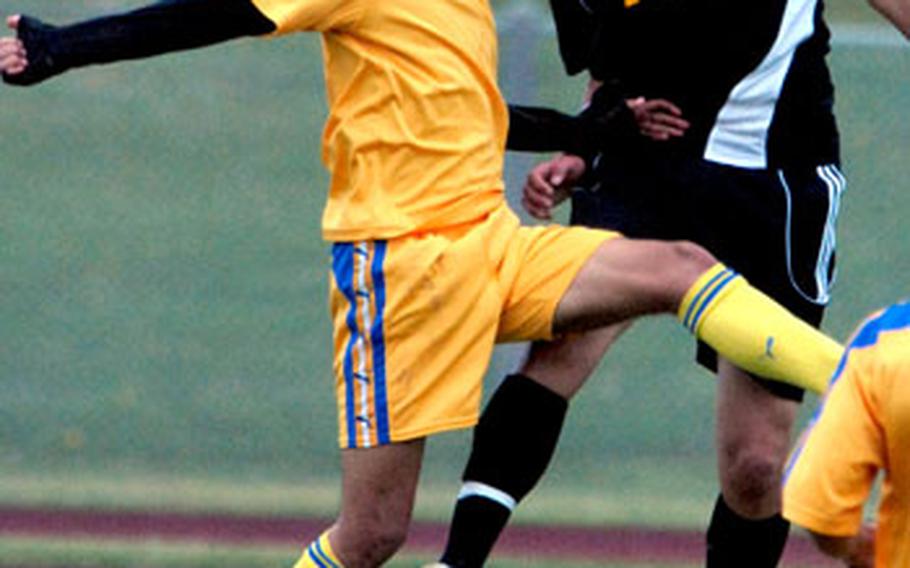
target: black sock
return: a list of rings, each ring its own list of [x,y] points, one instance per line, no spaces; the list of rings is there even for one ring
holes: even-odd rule
[[[483,565],[493,548],[497,539],[506,525],[511,514],[511,509],[493,500],[474,496],[459,499],[456,503],[450,527],[446,548],[440,560],[444,564],[457,568],[475,568]]]
[[[707,568],[772,568],[778,565],[787,540],[790,524],[779,514],[766,519],[752,520],[741,517],[728,506],[721,495],[717,500],[707,533]]]
[[[502,383],[491,398],[475,428],[471,454],[463,476],[465,482],[454,512],[447,543],[441,562],[457,568],[477,568],[484,564],[515,506],[539,481],[551,460],[561,430],[568,404],[564,398],[522,375],[509,375]]]

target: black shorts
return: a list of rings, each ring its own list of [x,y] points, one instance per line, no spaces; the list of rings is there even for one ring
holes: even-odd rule
[[[700,244],[720,260],[740,273],[753,285],[775,299],[800,318],[817,327],[821,323],[834,274],[835,252],[835,225],[845,181],[836,164],[797,168],[756,170],[728,166],[697,159],[663,157],[659,160],[643,158],[625,159],[620,163],[599,162],[593,177],[596,181],[590,189],[576,191],[573,195],[571,223],[617,230],[629,237],[668,240],[687,240]],[[784,398],[802,400],[803,391],[788,384],[755,378],[770,391]],[[704,344],[699,344],[697,360],[711,370],[716,370],[716,353]]]

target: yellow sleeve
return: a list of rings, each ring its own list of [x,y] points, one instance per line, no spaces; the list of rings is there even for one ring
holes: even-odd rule
[[[863,362],[864,354],[853,352],[848,359],[843,373],[831,388],[824,402],[820,415],[804,436],[801,444],[795,449],[786,472],[783,496],[783,516],[792,522],[815,532],[832,536],[851,536],[858,532],[862,523],[864,506],[879,470],[883,465],[885,451],[884,440],[876,398],[869,391],[869,385],[874,382]]]
[[[276,34],[287,33],[297,31],[324,31],[345,29],[354,26],[361,18],[365,9],[363,0],[252,0],[256,7],[277,26]]]

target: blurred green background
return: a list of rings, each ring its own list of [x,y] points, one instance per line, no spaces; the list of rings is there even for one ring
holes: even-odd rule
[[[325,112],[318,37],[299,35],[271,41],[246,40],[205,50],[71,73],[31,89],[0,88],[0,502],[332,514],[337,503],[338,466],[327,306],[327,249],[318,228],[327,179],[319,160],[320,131]],[[692,363],[692,341],[672,320],[643,321],[621,340],[573,404],[558,455],[544,483],[519,511],[515,522],[637,523],[701,527],[706,521],[716,489],[713,450],[713,377]],[[910,52],[864,3],[841,0],[830,5],[836,40],[831,58],[849,187],[841,213],[838,281],[825,329],[842,339],[867,312],[906,295],[910,267],[904,218],[910,209],[908,135],[903,113],[910,105]],[[498,2],[503,89],[510,100],[575,109],[583,82],[564,78],[542,2]],[[431,440],[417,516],[446,519],[471,438],[463,431]],[[3,6],[61,22],[135,5],[107,0],[77,3],[44,0],[18,0]],[[508,180],[513,193],[534,158],[507,156]],[[488,378],[488,392],[516,358],[515,348],[499,351]]]

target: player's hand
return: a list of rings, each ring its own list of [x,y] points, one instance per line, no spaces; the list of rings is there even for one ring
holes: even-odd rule
[[[663,141],[675,137],[683,136],[685,132],[689,127],[689,122],[682,118],[682,111],[671,102],[664,99],[646,99],[642,97],[628,100],[627,104],[633,113],[642,135],[657,141]]]
[[[866,524],[861,527],[859,534],[853,540],[849,556],[846,560],[847,564],[850,568],[873,568],[875,564],[875,536],[876,528],[874,524]]]
[[[8,37],[0,37],[0,72],[4,77],[9,76],[14,76],[23,73],[28,65],[27,53],[21,40],[16,37],[6,36]],[[6,21],[8,27],[14,31],[18,30],[21,15],[14,15],[8,17]]]
[[[865,524],[860,530],[858,534],[851,536],[831,536],[809,530],[810,534],[822,552],[841,561],[844,565],[850,568],[873,568],[875,564],[875,526],[871,524]]]
[[[578,156],[570,155],[561,155],[553,159],[539,164],[532,169],[527,178],[523,188],[522,205],[531,216],[543,220],[552,220],[552,209],[569,196],[572,186],[584,174],[586,167],[584,160]]]

